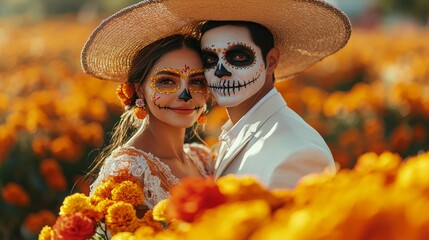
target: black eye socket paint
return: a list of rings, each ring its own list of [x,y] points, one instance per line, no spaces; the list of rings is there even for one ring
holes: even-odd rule
[[[225,55],[224,56],[226,61],[233,66],[240,67],[240,68],[252,66],[255,62],[256,58],[254,51],[250,48],[246,46],[242,45],[234,45],[225,51]]]
[[[203,49],[201,55],[203,61],[203,65],[204,69],[208,69],[212,68],[216,66],[219,59],[217,55],[214,51],[205,49]]]

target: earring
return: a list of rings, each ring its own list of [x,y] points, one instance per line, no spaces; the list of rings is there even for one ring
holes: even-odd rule
[[[144,109],[145,104],[143,99],[137,99],[135,103],[136,105],[136,107],[134,109],[134,113],[137,118],[141,120],[145,118],[147,116],[147,112],[145,108]]]
[[[207,116],[203,111],[198,118],[197,121],[198,125],[204,125],[207,121]]]

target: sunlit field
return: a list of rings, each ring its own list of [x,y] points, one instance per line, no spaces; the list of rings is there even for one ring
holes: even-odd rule
[[[429,30],[409,27],[399,29],[354,30],[349,43],[343,50],[317,64],[296,78],[277,83],[277,87],[290,107],[320,132],[328,144],[338,165],[340,173],[336,179],[307,179],[297,191],[282,198],[284,209],[275,212],[282,217],[263,216],[254,222],[253,239],[260,239],[264,236],[276,237],[296,233],[289,239],[310,239],[297,223],[299,218],[310,226],[306,231],[316,231],[326,222],[324,217],[336,215],[332,206],[313,218],[307,217],[326,206],[342,203],[343,212],[334,218],[338,224],[325,231],[337,231],[339,238],[318,238],[319,239],[345,239],[346,226],[371,220],[373,225],[355,230],[363,232],[388,220],[389,227],[405,224],[408,232],[399,232],[420,239],[429,238],[429,218],[420,216],[417,209],[407,207],[417,202],[422,206],[429,207],[429,173],[429,158],[426,152],[429,148]],[[83,179],[101,146],[107,143],[111,129],[123,111],[114,92],[119,83],[102,81],[85,75],[80,68],[79,53],[94,24],[80,23],[71,16],[38,22],[0,21],[0,213],[0,239],[12,239],[16,238],[35,239],[44,225],[54,225],[65,196],[78,192],[88,194],[89,184]],[[203,136],[209,145],[215,145],[221,126],[227,118],[224,109],[215,107],[210,112]],[[371,213],[358,211],[361,204],[374,206]],[[213,221],[193,226],[197,231],[217,223]],[[402,198],[398,191],[406,192],[413,188],[413,194]],[[277,231],[273,227],[284,223],[289,227]],[[384,201],[392,205],[382,205],[376,194],[383,195]],[[355,189],[343,198],[339,193],[350,189]],[[263,219],[270,219],[272,225],[262,225]],[[405,214],[410,222],[398,221]],[[222,214],[212,212],[214,218]],[[252,236],[245,228],[246,236]],[[275,210],[270,204],[267,209]],[[408,164],[408,158],[415,159]],[[371,186],[376,187],[363,192]],[[223,211],[230,211],[224,206]]]

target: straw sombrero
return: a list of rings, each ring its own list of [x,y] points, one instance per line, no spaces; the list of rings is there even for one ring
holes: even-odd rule
[[[343,12],[331,5],[321,0],[250,0],[244,1],[232,0],[145,0],[123,9],[103,21],[94,31],[86,42],[82,51],[81,61],[84,72],[101,79],[117,81],[125,81],[130,64],[137,51],[154,41],[172,34],[183,32],[189,32],[192,27],[205,20],[235,20],[252,21],[264,25],[274,34],[275,44],[280,50],[281,58],[276,71],[276,79],[285,79],[293,76],[345,46],[351,34],[351,25],[349,20]]]

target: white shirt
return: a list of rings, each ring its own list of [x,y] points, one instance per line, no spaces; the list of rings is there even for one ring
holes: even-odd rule
[[[241,130],[247,122],[247,120],[253,113],[256,109],[268,99],[274,95],[278,92],[276,88],[273,88],[250,109],[234,126],[233,122],[229,119],[222,127],[222,131],[219,137],[220,142],[221,140],[221,145],[225,145],[225,151],[227,151],[234,142],[238,135]]]

